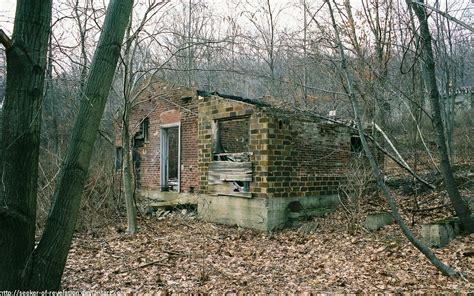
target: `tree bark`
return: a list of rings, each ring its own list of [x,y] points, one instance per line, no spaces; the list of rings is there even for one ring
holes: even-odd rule
[[[411,0],[406,0],[415,13],[420,23],[420,29],[421,41],[423,45],[424,68],[425,76],[424,74],[425,83],[429,95],[432,111],[432,119],[437,137],[437,145],[441,158],[441,169],[448,194],[455,211],[460,220],[461,228],[467,233],[474,233],[474,220],[471,212],[467,204],[462,198],[456,185],[449,157],[449,153],[446,142],[446,136],[444,131],[444,127],[441,114],[440,95],[436,80],[436,75],[434,57],[431,41],[431,34],[429,30],[428,21],[425,7],[420,5],[414,5]]]
[[[25,265],[33,250],[35,241],[36,204],[41,117],[44,83],[51,18],[51,0],[34,0],[32,1],[17,1],[13,35],[11,40],[2,32],[1,43],[6,47],[7,65],[7,77],[6,90],[2,120],[2,141],[0,145],[0,252],[2,257],[0,261],[0,290],[18,290],[23,289],[21,278],[21,274]]]
[[[91,67],[90,73],[86,82],[79,112],[68,146],[64,163],[63,163],[53,197],[53,204],[49,214],[43,237],[34,252],[26,269],[30,275],[28,283],[28,289],[40,291],[47,290],[58,290],[69,250],[80,205],[82,195],[88,172],[92,151],[115,71],[126,27],[128,23],[133,4],[133,0],[112,0],[107,10],[103,28]]]

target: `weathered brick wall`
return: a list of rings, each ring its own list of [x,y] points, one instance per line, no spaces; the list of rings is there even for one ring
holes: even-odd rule
[[[229,153],[233,153],[248,152],[249,150],[250,127],[248,118],[239,118],[239,119],[220,121],[218,125],[220,142],[223,150]]]
[[[181,122],[181,192],[208,193],[208,167],[213,158],[213,129],[221,122],[221,142],[232,152],[248,151],[252,153],[250,157],[253,165],[253,180],[249,186],[253,197],[286,197],[327,195],[336,193],[350,159],[351,134],[348,128],[337,125],[310,121],[300,117],[269,113],[251,104],[215,96],[205,97],[197,97],[192,89],[170,87],[162,83],[155,83],[137,100],[141,102],[131,112],[130,126],[132,138],[139,129],[140,123],[145,117],[149,117],[149,141],[138,149],[141,159],[141,184],[144,189],[160,189],[160,125]]]
[[[166,124],[181,123],[181,192],[195,192],[198,187],[198,165],[197,161],[198,157],[197,152],[197,99],[196,92],[191,89],[171,85],[161,82],[154,82],[137,100],[138,104],[130,111],[130,131],[131,139],[139,130],[140,124],[144,118],[149,117],[149,139],[143,146],[137,149],[140,156],[141,162],[140,184],[142,189],[156,190],[160,190],[160,126]],[[120,146],[120,140],[115,143]]]
[[[340,183],[344,179],[343,174],[350,160],[350,130],[342,126],[302,120],[298,118],[289,118],[273,115],[249,104],[216,97],[200,98],[199,109],[200,114],[199,127],[199,152],[200,188],[202,193],[207,193],[207,168],[212,159],[212,135],[213,123],[223,119],[236,118],[240,116],[251,115],[248,119],[250,131],[249,148],[254,173],[250,188],[253,197],[287,197],[329,195],[337,192]]]
[[[240,118],[247,118],[250,137],[248,145],[249,149],[253,153],[250,158],[253,164],[253,180],[250,185],[250,191],[254,197],[266,197],[266,190],[268,186],[266,182],[266,177],[268,173],[268,150],[266,146],[262,146],[268,144],[267,131],[263,130],[260,121],[265,115],[259,109],[252,105],[236,101],[225,99],[215,96],[209,97],[201,97],[199,105],[199,154],[200,192],[204,193],[208,193],[208,168],[213,156],[212,151],[212,134],[213,124],[223,119]]]
[[[315,173],[320,174],[341,174],[347,166],[348,161],[350,157],[350,149],[351,135],[348,128],[338,125],[326,123],[295,121],[292,125],[295,145],[294,149],[297,154],[298,168],[298,175],[303,176],[307,176]]]
[[[337,193],[340,182],[345,178],[341,174],[347,167],[350,157],[350,134],[347,128],[335,125],[304,121],[299,118],[282,118],[278,116],[272,116],[268,122],[269,136],[269,156],[268,197],[287,197],[328,195]]]

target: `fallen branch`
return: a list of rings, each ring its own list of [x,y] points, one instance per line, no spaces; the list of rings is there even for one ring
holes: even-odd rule
[[[474,28],[468,24],[452,16],[447,13],[440,10],[434,7],[422,2],[423,1],[410,0],[412,4],[418,5],[419,6],[423,6],[433,11],[434,11],[447,19],[454,22],[468,30],[472,32],[474,32]]]
[[[433,185],[422,179],[412,170],[408,164],[403,158],[398,151],[391,141],[382,129],[375,123],[374,124],[374,125],[377,131],[379,131],[384,138],[390,146],[397,156],[399,161],[397,162],[401,165],[409,172],[418,180],[433,189],[437,188]]]
[[[170,255],[179,256],[186,256],[186,254],[181,252],[176,252],[172,251],[162,250],[162,252],[163,252]]]
[[[381,134],[390,146],[402,164],[409,168],[409,166],[398,151],[392,142],[383,130],[374,122],[374,126],[379,133]]]
[[[394,156],[385,149],[377,142],[376,142],[374,138],[369,135],[365,134],[364,135],[367,139],[371,140],[371,142],[375,144],[376,148],[395,162],[402,168],[406,170],[409,173],[416,179],[422,183],[426,185],[432,189],[436,189],[436,186],[430,183],[423,179],[419,176],[410,168],[406,166]]]

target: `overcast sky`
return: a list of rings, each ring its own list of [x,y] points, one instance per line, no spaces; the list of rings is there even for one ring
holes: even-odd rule
[[[4,30],[9,34],[12,34],[14,16],[15,12],[16,0],[0,0],[0,28]],[[212,7],[217,8],[217,12],[222,13],[222,10],[227,10],[225,3],[227,1],[217,0],[204,0]],[[274,4],[280,5],[283,3],[293,3],[299,0],[272,0],[271,2]],[[256,0],[254,1],[250,1],[250,3],[254,2],[257,3],[262,0]],[[171,0],[173,2],[179,2],[175,1]],[[323,0],[316,0],[321,1]],[[355,1],[358,2],[359,0]]]
[[[17,0],[0,0],[0,28],[3,29],[9,33],[11,33],[11,31],[13,27],[13,20],[15,11],[16,1]]]
[[[9,34],[12,32],[14,15],[15,12],[16,0],[0,0],[0,28],[4,30]],[[474,0],[451,0],[447,3],[457,3],[458,8],[462,9],[454,9],[450,12],[454,17],[462,18],[462,11],[467,8],[469,10],[474,9]],[[218,0],[206,0],[206,2],[210,4],[210,6],[215,8],[222,13],[222,9],[227,10],[227,5],[225,5],[226,1]],[[271,2],[275,4],[278,3],[280,4],[292,2],[290,3],[300,2],[297,0],[272,0]],[[351,5],[356,8],[360,6],[360,0],[351,0]],[[311,0],[306,3],[310,3],[313,1],[322,3],[322,0]],[[257,3],[262,0],[254,0],[249,3]],[[288,9],[285,14],[293,14]],[[428,3],[432,4],[433,0],[432,1],[428,1]],[[443,3],[445,1],[440,1]],[[173,0],[170,1],[174,2]]]

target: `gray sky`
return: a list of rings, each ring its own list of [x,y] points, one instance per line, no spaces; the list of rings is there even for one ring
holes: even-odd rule
[[[0,0],[0,28],[7,32],[8,35],[12,33],[14,14],[15,12],[16,0]],[[454,17],[462,18],[462,10],[467,8],[469,10],[474,8],[474,0],[450,0],[449,4],[456,4],[450,12]],[[226,12],[229,8],[224,4],[228,1],[216,0],[207,0],[211,7],[217,8],[217,12],[221,14],[226,14]],[[283,18],[288,17],[293,18],[292,20],[288,19],[290,22],[293,21],[295,16],[300,14],[300,12],[291,9],[287,9]],[[272,4],[280,5],[284,4],[297,3],[303,0],[272,0]],[[360,8],[360,0],[351,0],[351,5],[356,8]],[[322,3],[324,0],[311,0],[307,3]],[[249,3],[257,3],[262,0],[250,0]],[[434,0],[429,0],[428,3],[432,4]],[[176,1],[171,0],[172,3]]]
[[[11,33],[12,28],[14,24],[12,24],[14,16],[16,4],[16,0],[0,0],[0,28],[5,30],[7,33]]]

